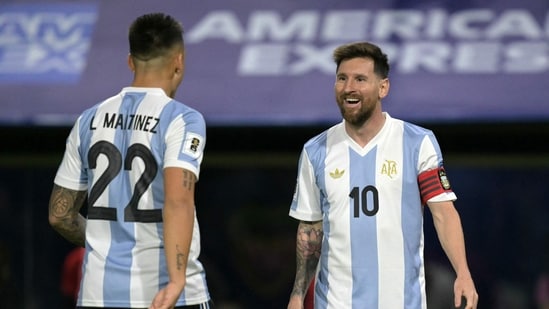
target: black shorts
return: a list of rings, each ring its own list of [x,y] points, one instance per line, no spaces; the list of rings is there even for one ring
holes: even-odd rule
[[[213,303],[211,300],[205,303],[195,305],[181,306],[176,307],[173,309],[212,309],[214,308]],[[123,308],[103,307],[87,307],[77,306],[76,309],[132,309],[130,308]],[[144,309],[148,309],[146,308],[141,308]],[[139,308],[135,308],[133,309],[137,309]]]

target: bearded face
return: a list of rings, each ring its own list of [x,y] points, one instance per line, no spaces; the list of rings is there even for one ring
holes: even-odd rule
[[[352,58],[341,62],[336,75],[336,80],[334,88],[336,100],[345,121],[354,126],[359,127],[365,123],[376,109],[380,107],[381,98],[387,94],[388,83],[387,79],[381,79],[374,71],[374,63],[372,59],[368,58]]]

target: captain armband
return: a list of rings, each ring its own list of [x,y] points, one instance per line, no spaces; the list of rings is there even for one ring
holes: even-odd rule
[[[438,168],[429,170],[422,173],[418,176],[418,180],[421,197],[422,204],[425,205],[427,201],[433,197],[443,193],[448,193],[452,192],[450,184],[445,171],[443,167]]]

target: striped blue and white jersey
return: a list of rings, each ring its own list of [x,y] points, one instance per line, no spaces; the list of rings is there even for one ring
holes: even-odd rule
[[[426,308],[425,281],[423,254],[423,208],[418,182],[419,173],[442,167],[442,158],[438,143],[431,131],[391,117],[385,112],[386,121],[379,133],[363,148],[351,139],[346,133],[343,122],[332,127],[307,142],[300,157],[296,189],[290,209],[290,216],[303,221],[323,221],[324,236],[315,287],[315,308],[339,309],[344,308],[366,309],[375,308]],[[456,196],[450,189],[431,198],[430,201],[455,200]]]
[[[80,292],[78,299],[78,306],[107,307],[148,307],[157,291],[169,282],[163,245],[162,209],[164,204],[163,169],[167,167],[179,167],[189,170],[198,177],[205,144],[205,121],[199,112],[167,96],[162,89],[127,87],[118,94],[83,112],[77,120],[68,137],[64,156],[54,181],[57,185],[75,190],[88,190],[88,207],[86,233],[86,248]],[[200,235],[196,215],[187,270],[186,285],[177,305],[184,305],[204,303],[210,299],[203,267],[198,259],[200,251]]]

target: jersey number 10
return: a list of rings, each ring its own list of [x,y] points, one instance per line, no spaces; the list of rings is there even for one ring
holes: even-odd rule
[[[357,187],[353,187],[349,195],[353,200],[354,217],[357,218],[360,216],[360,210],[367,216],[372,216],[376,215],[379,209],[379,202],[378,191],[375,186],[368,185],[361,190]],[[372,202],[371,208],[368,202],[368,196],[371,195],[370,201]]]

